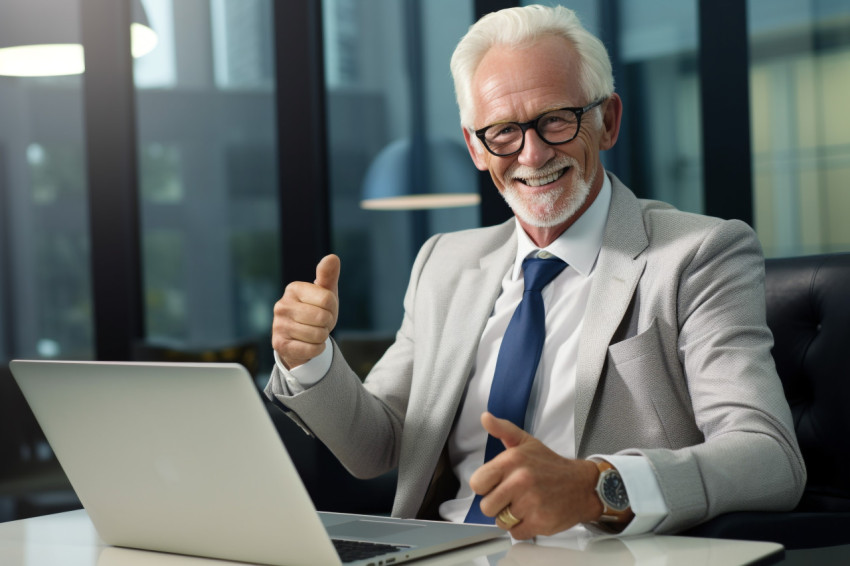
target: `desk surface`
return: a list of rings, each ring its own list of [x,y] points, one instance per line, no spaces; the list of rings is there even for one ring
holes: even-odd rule
[[[572,564],[609,566],[639,564],[663,564],[667,566],[724,566],[755,563],[768,564],[782,560],[783,546],[774,543],[752,542],[667,536],[646,536],[623,541],[612,539],[590,543],[584,550],[566,548],[554,538],[547,542],[547,546],[525,543],[511,544],[507,538],[478,545],[439,556],[414,562],[418,566],[491,566],[563,566]],[[134,550],[107,546],[101,541],[84,510],[0,524],[0,564],[11,566],[224,566],[240,563]]]

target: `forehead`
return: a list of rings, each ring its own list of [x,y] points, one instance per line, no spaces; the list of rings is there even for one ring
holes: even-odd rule
[[[574,47],[565,38],[550,36],[522,46],[495,46],[486,53],[473,75],[471,87],[474,107],[474,123],[476,127],[502,121],[525,121],[533,118],[545,111],[564,106],[582,106],[588,102],[583,99],[579,82],[579,59]]]

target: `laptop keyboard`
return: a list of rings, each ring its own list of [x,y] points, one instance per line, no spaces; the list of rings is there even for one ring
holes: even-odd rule
[[[332,539],[335,548],[343,563],[352,562],[386,554],[409,547],[392,545],[362,541],[357,541],[337,539]]]

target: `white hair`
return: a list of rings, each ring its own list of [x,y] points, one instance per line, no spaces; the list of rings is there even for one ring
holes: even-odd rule
[[[472,78],[480,62],[491,47],[498,45],[517,46],[530,43],[547,36],[560,36],[569,41],[578,53],[580,62],[579,83],[585,96],[591,101],[610,96],[614,91],[614,83],[610,59],[602,42],[583,27],[574,11],[561,6],[553,7],[532,5],[524,7],[508,8],[486,15],[471,26],[454,51],[451,61],[451,67],[460,114],[461,125],[468,130],[473,129],[473,99],[471,91]]]

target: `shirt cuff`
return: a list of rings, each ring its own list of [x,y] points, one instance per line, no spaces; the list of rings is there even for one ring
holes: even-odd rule
[[[333,346],[329,336],[325,342],[325,349],[319,355],[305,363],[290,369],[286,368],[275,350],[274,355],[275,363],[279,371],[284,378],[291,394],[296,394],[302,392],[315,384],[323,378],[329,371],[333,360]]]
[[[637,455],[595,455],[590,457],[605,460],[615,467],[622,477],[629,499],[632,510],[635,515],[631,521],[619,535],[635,535],[651,532],[667,515],[669,511],[664,500],[659,484],[649,462],[645,457]]]

